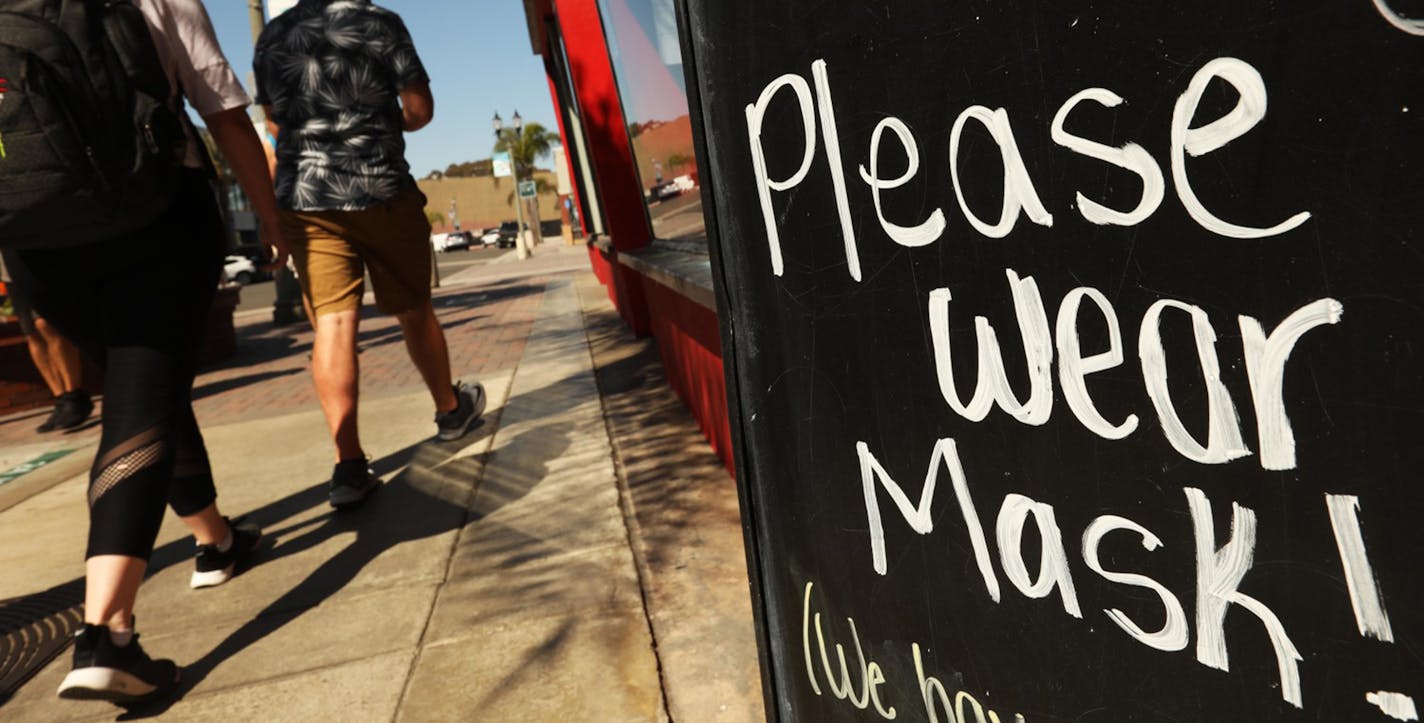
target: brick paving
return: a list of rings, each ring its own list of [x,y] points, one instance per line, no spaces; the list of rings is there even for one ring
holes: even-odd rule
[[[247,316],[237,319],[237,354],[200,372],[194,387],[195,411],[203,427],[315,409],[317,405],[309,370],[313,332],[307,323],[278,327],[264,314]],[[434,290],[434,304],[446,333],[454,376],[472,381],[513,369],[521,357],[550,277],[535,276]],[[424,387],[418,373],[409,360],[396,320],[367,305],[363,309],[359,341],[363,399],[378,399]],[[0,447],[27,447],[44,441],[46,447],[75,448],[97,441],[98,429],[95,421],[73,433],[41,436],[32,431],[48,410],[37,410],[0,420]]]
[[[220,424],[314,408],[317,403],[309,372],[313,333],[307,324],[274,327],[264,315],[240,320],[237,331],[239,352],[220,366],[200,375],[194,388],[195,411],[202,425]],[[547,278],[533,278],[436,291],[433,298],[449,345],[452,369],[456,377],[472,380],[514,368],[520,358],[543,296]],[[363,309],[359,343],[363,398],[375,399],[424,387],[416,368],[410,363],[396,320],[366,305]]]

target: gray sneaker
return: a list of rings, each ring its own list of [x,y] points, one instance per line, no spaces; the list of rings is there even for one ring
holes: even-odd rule
[[[445,441],[455,440],[465,435],[479,419],[486,407],[487,399],[483,386],[477,382],[470,387],[461,382],[453,386],[458,402],[457,407],[452,411],[436,415],[435,419],[438,429],[438,439]]]

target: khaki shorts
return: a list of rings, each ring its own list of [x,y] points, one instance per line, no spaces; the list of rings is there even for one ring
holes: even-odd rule
[[[305,300],[313,316],[359,310],[364,292],[364,272],[369,272],[378,308],[385,313],[398,314],[410,311],[429,301],[432,247],[429,239],[431,227],[424,211],[426,197],[413,187],[380,204],[358,211],[282,211],[283,226]]]

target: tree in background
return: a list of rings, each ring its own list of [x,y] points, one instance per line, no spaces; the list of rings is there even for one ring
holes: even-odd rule
[[[523,125],[522,132],[517,132],[512,128],[503,128],[493,149],[497,152],[508,152],[514,169],[516,190],[519,181],[531,178],[536,169],[534,165],[537,159],[550,156],[554,144],[560,141],[558,134],[549,131],[539,123],[532,122]],[[525,225],[539,228],[538,196],[530,201],[531,212],[526,215]],[[550,190],[547,183],[536,179],[536,190],[541,191]],[[510,200],[514,202],[514,192],[510,192]],[[544,183],[544,188],[538,188],[538,183]],[[499,179],[494,181],[498,185]]]
[[[443,177],[483,177],[492,176],[493,172],[492,160],[487,158],[469,162],[449,164],[443,173]]]
[[[494,147],[495,152],[508,151],[514,168],[516,180],[523,180],[529,178],[534,170],[535,160],[550,156],[554,144],[559,142],[559,135],[549,131],[538,123],[532,122],[524,125],[521,133],[517,133],[511,128],[503,128]]]
[[[446,222],[446,218],[443,212],[427,209],[426,212],[427,219],[432,226],[441,226]]]
[[[681,153],[673,153],[667,157],[667,164],[672,173],[676,174],[682,169],[694,163],[694,158],[689,155]]]

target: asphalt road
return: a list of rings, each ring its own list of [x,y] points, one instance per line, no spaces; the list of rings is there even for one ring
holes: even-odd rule
[[[446,277],[472,266],[485,264],[512,250],[489,247],[462,251],[455,251],[436,254],[437,261],[441,276]],[[271,309],[275,299],[275,284],[269,280],[251,284],[243,287],[237,311],[243,311],[257,309]]]

